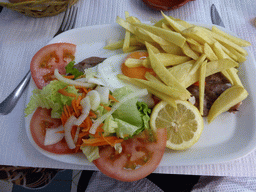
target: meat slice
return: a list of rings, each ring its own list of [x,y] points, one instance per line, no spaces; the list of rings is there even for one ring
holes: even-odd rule
[[[74,68],[78,69],[79,71],[84,72],[85,69],[93,67],[102,62],[107,58],[94,57],[90,57],[88,58],[87,58],[75,65]]]
[[[207,116],[212,105],[217,98],[226,90],[231,87],[231,85],[229,81],[219,72],[220,73],[217,73],[207,77],[206,78],[205,82],[206,82],[205,88],[204,103],[204,111],[203,116]],[[192,86],[188,87],[188,91],[195,97],[195,104],[194,104],[198,109],[199,107],[199,87],[196,85],[190,85]]]

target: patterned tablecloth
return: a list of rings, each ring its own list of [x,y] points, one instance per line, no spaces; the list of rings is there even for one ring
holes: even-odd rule
[[[15,87],[20,81],[29,69],[30,60],[37,51],[51,40],[62,20],[63,14],[52,17],[44,18],[32,18],[24,16],[16,12],[4,8],[0,14],[0,101],[2,101]],[[70,169],[88,169],[92,170],[97,169],[93,166],[84,166],[64,163],[53,160],[39,153],[29,142],[25,131],[24,112],[26,97],[26,91],[19,101],[13,112],[5,116],[0,116],[0,164],[5,165],[23,166],[53,168]],[[176,10],[166,11],[166,14],[188,21],[206,23],[211,23],[210,12],[210,7],[213,2],[215,4],[220,13],[226,28],[235,33],[242,38],[249,41],[253,44],[249,49],[255,58],[256,54],[256,28],[255,24],[256,12],[256,0],[211,0],[207,1],[201,0],[196,0],[188,3],[184,6]],[[120,16],[124,18],[124,12],[128,11],[130,15],[138,17],[141,21],[154,20],[158,20],[162,18],[161,13],[150,9],[143,4],[141,0],[110,0],[106,1],[98,0],[80,0],[77,4],[79,8],[79,12],[76,24],[76,28],[95,25],[115,23],[116,16]],[[256,176],[256,151],[253,151],[244,157],[232,161],[219,164],[211,164],[184,166],[176,166],[158,167],[155,172],[161,173],[203,175],[228,176]]]

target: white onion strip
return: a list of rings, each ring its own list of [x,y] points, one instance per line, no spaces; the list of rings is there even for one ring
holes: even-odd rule
[[[77,119],[74,123],[74,124],[78,126],[82,124],[85,119],[86,119],[89,114],[91,108],[90,101],[89,97],[87,96],[81,100],[80,103],[82,107],[82,113]]]
[[[125,102],[136,97],[142,97],[148,94],[148,93],[147,89],[143,89],[139,91],[137,91],[135,92],[130,94],[123,98],[113,105],[110,111],[100,117],[95,121],[94,122],[89,131],[91,134],[95,134],[97,129],[102,122],[108,117],[117,109]]]
[[[80,86],[87,88],[91,88],[95,86],[95,84],[82,82],[78,81],[73,81],[75,80],[68,79],[62,76],[58,71],[58,69],[55,69],[54,72],[55,77],[60,81],[68,84]]]
[[[91,91],[87,93],[87,97],[88,96],[90,100],[91,108],[93,111],[96,111],[100,104],[100,102],[101,102],[99,93],[95,90],[91,90]]]
[[[77,128],[74,139],[74,143],[76,144],[77,142],[80,130],[80,127],[77,127]]]
[[[50,145],[56,144],[57,143],[63,139],[64,135],[64,133],[59,133],[57,132],[64,131],[64,129],[62,125],[56,128],[46,128],[46,131],[44,143],[45,146]]]
[[[106,104],[108,104],[109,100],[109,92],[110,92],[109,88],[105,87],[97,86],[95,90],[98,91],[98,92],[100,96],[101,103]]]
[[[72,115],[73,116],[70,116],[64,126],[64,131],[65,139],[69,148],[72,149],[76,148],[74,141],[71,134],[71,130],[74,124],[74,123],[77,119],[76,117]]]

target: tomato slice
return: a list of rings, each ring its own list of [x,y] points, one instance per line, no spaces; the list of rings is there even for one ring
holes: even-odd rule
[[[76,45],[69,43],[54,43],[56,44],[51,44],[44,47],[39,50],[34,56],[31,61],[30,68],[32,77],[36,85],[39,89],[41,89],[45,86],[52,80],[54,79],[54,70],[57,68],[59,71],[59,73],[64,75],[66,71],[65,68],[66,65],[75,58]]]
[[[53,129],[58,127],[62,124],[60,119],[55,119],[51,118],[51,111],[50,109],[42,108],[39,107],[34,113],[30,122],[30,129],[32,136],[32,137],[37,145],[41,148],[49,152],[57,154],[62,154],[75,153],[75,150],[69,149],[64,137],[60,142],[59,142],[55,144],[45,146],[44,143],[45,138],[46,128],[53,128]]]
[[[106,175],[115,179],[128,182],[135,181],[144,178],[150,174],[156,169],[160,162],[164,153],[166,145],[167,134],[166,129],[158,129],[155,142],[150,142],[147,135],[145,131],[139,135],[131,139],[122,142],[122,152],[119,154],[116,153],[114,148],[110,146],[107,146],[100,148],[100,158],[93,161],[93,162],[100,171]]]

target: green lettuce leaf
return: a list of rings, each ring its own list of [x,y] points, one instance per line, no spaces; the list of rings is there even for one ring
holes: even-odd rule
[[[80,147],[80,148],[84,154],[87,158],[89,162],[93,162],[91,161],[98,159],[100,157],[99,152],[99,148],[96,146],[82,146],[84,147]]]
[[[62,114],[63,108],[66,105],[70,105],[72,100],[74,99],[74,97],[70,97],[62,95],[63,94],[58,93],[58,90],[67,87],[66,89],[65,90],[70,93],[76,94],[78,96],[79,94],[77,89],[73,86],[67,86],[68,84],[61,82],[57,80],[53,80],[46,86],[42,89],[43,90],[37,89],[33,90],[33,94],[30,99],[30,101],[26,107],[25,112],[26,116],[32,113],[36,108],[40,107],[50,109],[52,109],[51,113],[51,117],[54,118],[60,118],[61,114]]]
[[[75,61],[72,61],[67,64],[69,65],[66,65],[65,70],[66,68],[66,73],[69,74],[75,75],[74,76],[75,79],[80,76],[84,74],[84,73],[75,68],[74,67]]]
[[[138,99],[135,98],[128,101],[123,104],[109,117],[105,120],[103,129],[104,129],[106,135],[113,134],[111,133],[116,133],[118,137],[125,138],[125,139],[133,136],[139,133],[145,129],[149,129],[149,124],[151,109],[149,109],[146,103],[142,102],[138,102]],[[128,87],[124,87],[117,89],[113,92],[113,96],[118,100],[133,92],[133,90]]]
[[[134,98],[124,103],[112,114],[114,118],[119,119],[138,127],[142,127],[143,123],[142,119],[141,118],[141,114],[138,109],[136,104],[138,100],[137,98]],[[126,86],[127,87],[124,87],[117,89],[113,92],[113,96],[118,100],[120,100],[127,95],[133,92],[133,90]]]
[[[107,136],[116,132],[117,127],[118,129],[118,124],[114,119],[112,115],[109,116],[109,118],[108,116],[104,122],[103,128],[104,130],[104,135]]]

